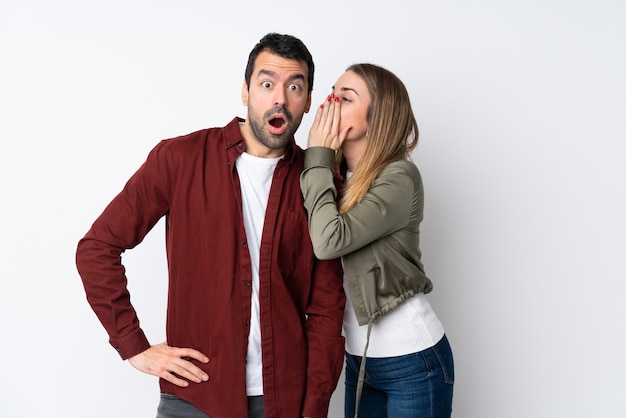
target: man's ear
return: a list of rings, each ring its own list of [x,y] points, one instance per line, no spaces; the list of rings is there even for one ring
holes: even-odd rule
[[[304,113],[308,113],[309,112],[312,101],[312,91],[310,91],[308,95],[307,102],[305,108]]]
[[[249,90],[247,83],[244,81],[242,88],[242,101],[243,105],[247,107],[248,106]]]

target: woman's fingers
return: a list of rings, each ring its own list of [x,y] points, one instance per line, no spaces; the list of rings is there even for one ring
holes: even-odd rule
[[[331,148],[337,150],[341,144],[339,136],[340,112],[340,100],[332,94],[326,97],[325,102],[320,105],[317,112],[309,134],[308,143],[308,147],[319,146]]]

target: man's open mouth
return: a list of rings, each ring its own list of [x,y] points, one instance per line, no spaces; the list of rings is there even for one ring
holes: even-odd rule
[[[268,121],[270,133],[277,135],[280,135],[284,133],[287,127],[287,118],[283,115],[278,114],[272,116]]]
[[[280,117],[275,117],[269,120],[269,124],[273,126],[274,127],[279,128],[286,124],[286,120],[284,118]]]

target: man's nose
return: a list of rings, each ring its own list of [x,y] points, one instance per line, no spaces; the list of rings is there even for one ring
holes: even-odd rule
[[[286,102],[286,96],[285,92],[283,88],[280,88],[275,90],[273,100],[275,106],[284,106]]]

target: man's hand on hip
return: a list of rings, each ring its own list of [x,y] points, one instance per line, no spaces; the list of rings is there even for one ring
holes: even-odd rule
[[[141,353],[129,358],[130,364],[138,370],[142,372],[162,378],[180,387],[187,387],[190,381],[196,383],[208,381],[209,377],[204,371],[186,359],[194,359],[203,363],[209,363],[208,357],[195,349],[171,347],[165,342],[153,346]]]

